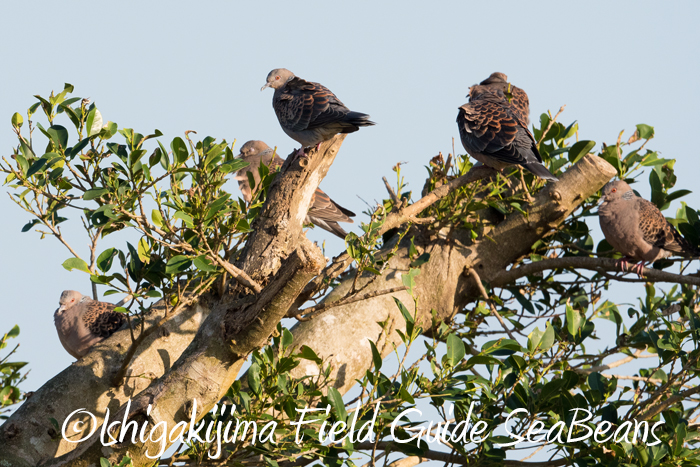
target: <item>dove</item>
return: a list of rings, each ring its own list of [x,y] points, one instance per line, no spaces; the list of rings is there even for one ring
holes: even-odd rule
[[[242,146],[238,157],[249,163],[249,166],[239,170],[236,174],[235,178],[246,202],[251,202],[253,195],[253,191],[257,189],[260,182],[260,176],[258,168],[262,162],[273,171],[281,167],[285,160],[275,154],[272,148],[262,141],[253,140],[247,142]],[[329,198],[321,189],[317,188],[312,198],[305,222],[314,224],[330,232],[343,239],[348,235],[339,225],[338,222],[353,223],[354,213],[342,207]],[[251,173],[254,179],[255,187],[251,189],[247,173]]]
[[[60,342],[69,354],[78,359],[88,354],[92,347],[110,336],[126,322],[126,315],[114,311],[115,305],[94,300],[75,291],[67,290],[62,292],[59,302],[59,307],[54,314],[54,321],[58,334]]]
[[[675,254],[687,257],[698,257],[698,251],[683,238],[673,225],[669,223],[659,209],[651,202],[636,195],[628,184],[623,181],[612,181],[605,185],[602,190],[604,200],[598,211],[600,225],[606,239],[610,245],[625,256],[620,262],[620,266],[624,269],[628,269],[628,261],[641,261],[630,269],[635,272],[641,277],[645,263],[655,261]]]
[[[291,71],[282,68],[272,70],[268,75],[266,82],[261,91],[269,87],[274,88],[273,106],[279,122],[284,132],[303,146],[297,152],[297,156],[302,155],[304,148],[316,146],[340,133],[351,133],[357,131],[361,127],[374,125],[367,114],[351,111],[325,86],[296,77]]]
[[[479,84],[504,93],[507,101],[511,104],[518,118],[525,126],[529,126],[530,121],[529,116],[529,98],[524,90],[513,85],[507,81],[507,75],[499,72],[494,72],[486,79]]]
[[[514,165],[518,165],[546,180],[559,181],[543,164],[533,136],[507,99],[503,92],[487,86],[475,85],[470,88],[469,102],[459,107],[457,122],[462,143],[466,151],[478,161],[497,170]]]

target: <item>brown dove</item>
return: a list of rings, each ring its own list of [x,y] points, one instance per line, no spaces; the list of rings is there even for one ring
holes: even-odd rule
[[[628,184],[623,181],[612,181],[605,185],[602,190],[604,200],[599,209],[599,222],[606,239],[610,245],[625,256],[620,262],[620,266],[624,269],[628,269],[628,261],[641,261],[631,269],[640,276],[646,262],[652,262],[675,254],[687,257],[698,256],[698,251],[683,238],[673,225],[669,223],[658,208],[652,203],[636,195]]]
[[[304,148],[316,146],[340,133],[351,133],[357,131],[361,127],[374,125],[367,114],[351,111],[325,86],[296,77],[292,72],[283,68],[272,70],[267,77],[266,84],[262,87],[261,91],[269,87],[274,88],[273,106],[279,122],[284,132],[303,146],[296,154],[301,155]]]
[[[94,300],[75,291],[67,290],[62,292],[59,302],[59,307],[54,314],[54,321],[58,334],[61,343],[68,353],[78,359],[86,355],[94,345],[109,337],[125,323],[126,315],[114,311],[115,305]]]
[[[462,143],[466,151],[478,161],[497,170],[514,165],[519,165],[539,177],[548,180],[559,181],[543,164],[533,136],[519,116],[517,110],[507,101],[504,92],[487,86],[475,85],[470,88],[469,102],[459,108],[457,122]]]
[[[529,116],[529,98],[524,90],[513,85],[507,81],[507,75],[499,72],[494,72],[485,80],[479,84],[504,93],[507,101],[511,104],[519,120],[525,124],[525,126],[529,126],[530,121]]]
[[[265,142],[253,140],[245,143],[241,148],[239,157],[249,163],[249,166],[239,170],[236,174],[235,178],[246,202],[252,201],[253,190],[257,189],[260,182],[260,176],[258,168],[262,162],[273,171],[281,167],[285,160],[276,155],[273,150]],[[338,222],[353,223],[354,213],[342,207],[329,198],[321,189],[317,188],[312,198],[305,222],[314,224],[330,232],[343,239],[348,235],[339,225]],[[253,175],[255,186],[252,190],[249,182],[248,173]]]

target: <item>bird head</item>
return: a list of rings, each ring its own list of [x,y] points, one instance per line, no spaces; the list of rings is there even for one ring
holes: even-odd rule
[[[503,73],[498,72],[494,72],[486,79],[481,82],[480,85],[487,86],[494,85],[498,86],[503,87],[507,84],[507,76]]]
[[[269,87],[276,89],[280,88],[286,84],[290,80],[296,76],[289,70],[282,68],[271,70],[266,79],[266,83],[261,89],[261,91]]]
[[[83,295],[76,291],[70,290],[66,290],[62,292],[59,301],[59,307],[55,313],[60,314],[67,309],[78,303],[83,299]]]
[[[602,188],[601,193],[604,199],[604,203],[612,201],[623,198],[625,199],[629,199],[635,196],[633,192],[631,187],[625,182],[621,180],[616,180],[608,183]]]
[[[266,150],[270,149],[268,145],[262,141],[258,140],[250,140],[241,146],[240,153],[237,157],[244,160],[248,161],[252,158],[260,154]]]

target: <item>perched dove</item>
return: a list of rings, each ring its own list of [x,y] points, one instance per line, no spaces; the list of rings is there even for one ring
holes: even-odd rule
[[[466,151],[478,161],[497,170],[517,164],[543,179],[557,181],[556,177],[549,172],[543,164],[533,136],[519,117],[511,104],[507,102],[505,94],[501,91],[480,85],[470,87],[469,102],[460,107],[457,118],[461,141]]]
[[[260,176],[258,168],[262,162],[273,171],[281,167],[285,160],[277,156],[272,149],[265,142],[252,140],[245,143],[241,148],[239,157],[251,164],[237,172],[235,178],[246,202],[250,202],[254,191],[260,183]],[[305,223],[312,223],[344,239],[348,235],[338,224],[338,222],[353,223],[354,213],[342,207],[329,198],[321,189],[317,188],[312,198]],[[253,175],[255,187],[251,189],[247,172]]]
[[[111,335],[123,325],[126,320],[125,315],[114,311],[114,304],[96,301],[75,291],[67,290],[62,292],[59,302],[59,307],[54,314],[54,320],[60,341],[68,353],[78,359],[86,355],[93,346]]]
[[[374,125],[367,114],[351,111],[325,86],[296,77],[292,72],[283,68],[273,70],[268,74],[266,83],[260,90],[270,87],[274,88],[273,107],[283,131],[289,136],[302,145],[301,152],[306,147],[318,146],[322,142],[330,139],[337,134],[356,132],[360,127]]]
[[[698,251],[688,243],[668,221],[654,204],[636,195],[628,184],[623,181],[612,181],[605,185],[602,190],[604,200],[599,209],[599,222],[606,239],[613,247],[625,256],[620,262],[622,268],[627,269],[629,260],[641,261],[631,269],[641,276],[645,262],[652,262],[676,254],[687,257],[698,256]]]
[[[529,116],[529,98],[524,90],[513,85],[507,81],[507,75],[499,72],[494,72],[485,80],[479,84],[504,93],[508,102],[510,102],[518,118],[525,126],[529,126],[530,121]]]

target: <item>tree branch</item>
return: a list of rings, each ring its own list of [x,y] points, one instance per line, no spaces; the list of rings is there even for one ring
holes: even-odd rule
[[[512,283],[520,278],[547,270],[572,268],[579,269],[585,269],[600,273],[604,271],[627,272],[620,267],[617,261],[607,258],[573,257],[565,257],[559,258],[551,259],[525,264],[500,273],[489,282],[493,286],[502,287]],[[651,282],[666,282],[700,286],[700,277],[696,276],[675,274],[655,269],[643,268],[643,275]]]

